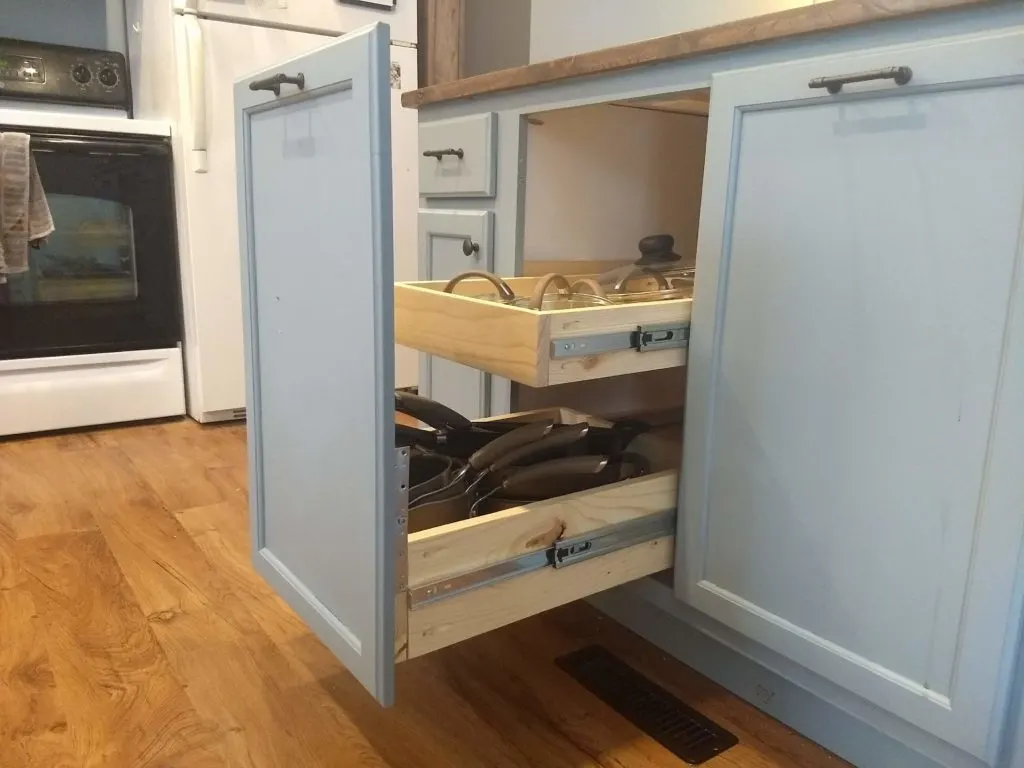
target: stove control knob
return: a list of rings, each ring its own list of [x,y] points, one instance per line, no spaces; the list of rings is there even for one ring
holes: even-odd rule
[[[118,75],[116,70],[110,67],[105,67],[98,72],[98,79],[102,85],[108,88],[113,88],[118,82]]]
[[[84,64],[79,63],[73,66],[71,70],[71,75],[73,80],[80,85],[84,85],[89,83],[92,77],[92,74],[89,68]]]

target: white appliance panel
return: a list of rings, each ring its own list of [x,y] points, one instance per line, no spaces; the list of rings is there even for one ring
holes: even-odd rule
[[[184,383],[180,348],[162,349],[0,361],[0,432],[1,436],[182,415],[185,411]]]
[[[240,263],[238,246],[233,102],[232,83],[248,74],[330,43],[334,38],[207,20],[200,20],[205,65],[206,143],[205,172],[198,172],[192,146],[188,56],[184,19],[175,17],[175,37],[180,117],[176,148],[176,169],[180,185],[179,213],[185,324],[185,347],[190,415],[202,422],[237,417],[245,406]],[[418,174],[416,110],[401,108],[400,92],[418,87],[416,49],[390,46],[391,60],[401,68],[401,86],[392,90],[395,280],[416,280]],[[308,16],[273,12],[268,2],[258,13],[243,2],[206,2],[200,10],[348,30],[341,16],[321,13]],[[396,346],[396,387],[414,386],[418,379],[418,355],[411,350]],[[357,13],[349,18],[362,24],[381,19],[381,12],[338,6]],[[303,269],[301,254],[295,254],[295,269]],[[338,285],[339,298],[353,286]],[[411,13],[415,20],[415,4],[410,3]]]

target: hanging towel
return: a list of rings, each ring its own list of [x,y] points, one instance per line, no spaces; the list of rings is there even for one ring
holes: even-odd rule
[[[30,138],[28,134],[15,132],[0,132],[0,282],[6,282],[6,275],[24,272],[28,270],[28,251],[30,244],[37,247],[40,241],[54,231],[53,221],[34,159],[30,151]]]

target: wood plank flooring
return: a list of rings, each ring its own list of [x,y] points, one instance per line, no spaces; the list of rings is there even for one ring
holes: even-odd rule
[[[684,765],[559,671],[552,659],[574,648],[599,641],[739,736],[741,744],[706,764],[712,768],[831,768],[844,763],[722,690],[581,602],[401,665],[397,675],[398,707],[382,710],[253,571],[248,560],[244,426],[200,426],[188,421],[170,422],[0,442],[0,767],[5,768],[170,768],[279,768],[371,766],[405,767],[655,768]]]

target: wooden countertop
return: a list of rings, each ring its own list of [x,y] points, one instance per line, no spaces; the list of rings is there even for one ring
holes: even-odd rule
[[[694,56],[731,50],[758,43],[797,37],[824,31],[839,30],[871,22],[908,17],[938,11],[986,5],[999,5],[1007,0],[832,0],[821,3],[601,50],[494,72],[422,88],[402,95],[402,106],[415,108],[424,105],[552,82],[560,80],[676,60]]]

